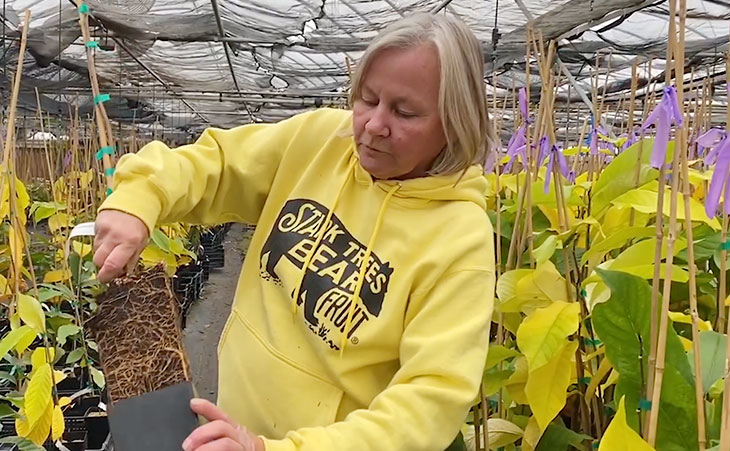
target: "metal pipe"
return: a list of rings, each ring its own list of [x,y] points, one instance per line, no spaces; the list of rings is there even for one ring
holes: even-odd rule
[[[225,42],[222,42],[227,62],[236,91],[240,94],[240,90],[235,73],[230,55],[229,44]],[[211,3],[216,21],[220,38],[221,37],[225,37],[225,33],[219,12],[217,0],[211,0]],[[244,100],[244,106],[249,116],[250,123],[256,121],[251,111]]]

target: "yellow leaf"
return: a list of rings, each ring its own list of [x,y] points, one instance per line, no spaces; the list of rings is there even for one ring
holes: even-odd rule
[[[678,312],[669,311],[668,315],[673,322],[687,324],[692,324],[692,319],[690,315],[684,313]],[[698,325],[699,331],[712,331],[712,324],[708,321],[702,320],[699,317]]]
[[[67,374],[65,372],[57,370],[53,370],[54,379],[53,381],[56,385],[67,378]]]
[[[624,267],[629,267],[649,264],[653,264],[654,260],[656,244],[656,238],[653,237],[634,244],[619,254],[614,260],[611,266],[612,270],[618,270]],[[673,254],[675,255],[686,248],[686,240],[679,238],[674,245]],[[662,260],[667,257],[667,242],[665,239],[663,243],[661,256]]]
[[[55,214],[48,218],[48,225],[50,230],[54,233],[58,232],[62,228],[70,228],[73,224],[72,217],[67,214],[63,212],[56,212]]]
[[[52,419],[51,434],[51,439],[55,441],[60,439],[63,435],[65,428],[64,416],[60,406],[60,404],[53,409]]]
[[[496,293],[498,298],[501,303],[508,302],[516,297],[516,287],[519,280],[532,274],[535,270],[527,269],[516,269],[514,270],[508,271],[501,275],[497,281],[496,288]]]
[[[47,363],[45,363],[35,369],[33,376],[31,378],[24,396],[24,406],[29,428],[33,429],[38,421],[43,415],[49,404],[52,403],[51,391],[52,387],[51,382],[51,366]]]
[[[522,270],[527,271],[523,277],[515,277],[516,281],[514,288],[514,296],[510,299],[499,299],[503,302],[499,305],[500,312],[518,312],[531,313],[534,309],[546,307],[555,301],[565,301],[569,299],[565,280],[550,261],[546,261],[540,264],[536,270]]]
[[[612,385],[616,384],[618,382],[619,374],[614,368],[609,374],[609,375],[605,383],[601,385],[602,390],[604,390],[604,391]]]
[[[524,432],[522,446],[523,451],[532,451],[536,448],[539,441],[543,433],[543,432],[540,428],[534,415],[529,419]]]
[[[33,297],[25,294],[18,294],[18,300],[17,304],[20,317],[24,323],[32,327],[39,332],[44,332],[46,328],[45,325],[45,315],[39,301]]]
[[[599,451],[653,451],[655,450],[638,435],[626,422],[625,401],[625,396],[622,396],[619,402],[617,413],[609,425],[600,443]]]
[[[22,336],[15,346],[15,349],[18,354],[21,354],[31,345],[38,335],[39,332],[33,328],[27,325],[24,325],[21,327],[26,328]]]
[[[40,446],[46,441],[50,433],[53,413],[53,404],[49,403],[36,423],[31,427],[22,408],[21,411],[21,418],[16,419],[16,430],[19,435],[28,439]]]
[[[171,270],[173,275],[175,273],[177,266],[177,261],[174,254],[165,252],[155,245],[150,243],[143,251],[140,256],[143,264],[146,267],[154,266],[160,263],[164,263],[165,269],[169,275]]]
[[[544,263],[552,257],[556,249],[562,248],[562,242],[559,241],[557,235],[549,235],[539,247],[533,250],[533,255],[537,263],[540,264]]]
[[[93,246],[91,244],[83,243],[75,239],[72,243],[72,247],[74,251],[78,254],[83,257],[87,255],[93,250]]]
[[[576,303],[570,303],[559,301],[545,308],[536,310],[524,320],[517,333],[517,341],[519,348],[526,358],[530,372],[545,365],[561,354],[564,348],[567,337],[576,332],[578,328],[580,305]]]
[[[592,376],[591,381],[586,390],[585,398],[588,405],[591,405],[592,398],[595,396],[595,392],[598,387],[600,383],[604,378],[609,373],[612,368],[610,361],[605,357],[601,362],[595,374]],[[600,348],[605,350],[605,347]]]
[[[8,281],[6,277],[0,274],[0,296],[10,295],[12,292],[9,286]]]
[[[567,390],[570,384],[571,368],[578,345],[577,341],[565,342],[557,355],[545,364],[534,369],[531,366],[525,390],[531,409],[542,433],[550,423],[565,405],[567,397]]]
[[[63,396],[65,397],[60,397],[58,401],[58,406],[60,407],[64,407],[71,404],[72,401],[70,397],[69,397]]]
[[[630,207],[640,212],[647,213],[656,213],[658,193],[650,189],[645,185],[644,187],[628,191],[614,199],[612,203],[617,206],[626,207]],[[717,231],[721,228],[717,218],[709,218],[706,213],[703,205],[695,199],[690,199],[690,213],[692,221],[702,221]],[[663,207],[663,212],[665,216],[669,216],[671,207],[670,203],[665,201]],[[684,208],[677,208],[677,220],[685,220]],[[665,199],[669,199],[669,190],[665,190]]]
[[[13,277],[19,277],[19,275],[23,266],[24,246],[24,232],[18,232],[14,226],[9,226],[8,241],[10,252],[10,258],[12,259],[13,271]]]
[[[524,391],[528,376],[528,370],[526,358],[520,356],[514,360],[515,370],[508,380],[505,387],[508,391],[511,398],[516,402],[520,404],[528,404],[528,401]]]
[[[20,327],[12,330],[4,336],[0,342],[0,358],[4,357],[10,350],[15,347],[22,338],[28,331],[32,331],[35,338],[35,331],[27,325],[24,325]]]
[[[35,349],[34,349],[31,355],[31,363],[34,370],[39,369],[42,365],[53,362],[55,354],[55,348],[50,348],[40,347]],[[47,348],[50,361],[46,358],[46,350]]]
[[[497,418],[490,418],[487,423],[487,427],[489,438],[489,443],[490,449],[497,449],[513,443],[523,435],[523,430],[518,426],[508,420]]]
[[[46,283],[52,283],[65,281],[70,279],[71,275],[70,270],[58,269],[60,270],[55,270],[49,271],[44,275],[43,282]]]

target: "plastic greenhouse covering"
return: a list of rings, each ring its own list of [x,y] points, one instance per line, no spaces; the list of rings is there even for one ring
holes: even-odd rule
[[[580,127],[565,112],[587,107],[584,101],[591,95],[591,74],[599,74],[601,95],[605,101],[617,100],[629,93],[634,65],[639,97],[653,90],[661,90],[664,73],[669,14],[667,1],[615,0],[320,0],[89,0],[93,38],[97,41],[96,62],[103,90],[112,94],[106,108],[114,121],[193,133],[208,125],[228,127],[252,121],[274,121],[319,105],[346,105],[349,74],[369,41],[381,28],[405,15],[420,11],[458,16],[469,24],[483,44],[487,90],[507,125],[513,116],[515,89],[525,85],[526,25],[529,19],[543,38],[557,40],[560,73],[556,121],[560,131]],[[26,58],[19,106],[32,114],[36,104],[36,87],[44,110],[64,116],[75,106],[82,114],[92,112],[93,104],[87,74],[86,50],[80,33],[76,0],[3,0],[3,49],[0,55],[0,79],[4,105],[8,105],[9,87],[18,52],[19,24],[26,8],[32,12],[28,48],[32,58]],[[686,51],[688,61],[687,74],[694,71],[694,80],[709,79],[713,87],[717,121],[723,119],[726,94],[722,51],[727,50],[730,2],[719,0],[688,0]],[[539,77],[532,76],[530,89],[532,97],[539,98]],[[530,72],[537,75],[537,62],[532,58]]]

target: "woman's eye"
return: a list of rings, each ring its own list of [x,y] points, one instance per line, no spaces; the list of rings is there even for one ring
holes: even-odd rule
[[[361,99],[366,105],[373,106],[378,104],[377,100],[368,98],[363,98]]]
[[[400,116],[406,118],[408,118],[415,117],[415,113],[408,111],[400,110],[396,110],[396,113]]]

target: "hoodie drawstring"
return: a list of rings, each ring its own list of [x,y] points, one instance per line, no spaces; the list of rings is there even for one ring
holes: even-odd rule
[[[317,232],[315,241],[311,249],[308,253],[301,269],[294,293],[293,298],[292,312],[293,318],[296,316],[298,309],[298,299],[307,269],[310,264],[312,259],[324,236],[332,216],[339,202],[345,187],[353,171],[354,166],[358,160],[356,159],[352,159],[347,168],[347,175],[343,183],[340,188],[333,204],[320,228]]]
[[[359,299],[372,250],[383,220],[388,203],[391,198],[400,188],[400,184],[397,184],[389,189],[382,203],[371,235],[364,255],[359,268],[359,274],[353,294],[342,336],[340,349],[342,357],[347,341],[347,336]],[[354,166],[359,160],[353,159],[348,166],[346,178],[340,188],[333,204],[326,216],[320,228],[317,232],[314,244],[307,254],[300,272],[293,296],[292,314],[294,319],[298,311],[298,300],[307,269],[328,228],[334,212],[341,198],[345,187],[353,171]]]
[[[352,301],[350,305],[347,318],[342,335],[340,350],[340,356],[342,356],[347,343],[348,333],[352,320],[356,305],[358,303],[360,293],[365,277],[373,247],[383,220],[388,202],[400,187],[400,184],[395,184],[387,193],[382,204],[371,235],[363,258],[360,264],[359,275],[352,297]]]

